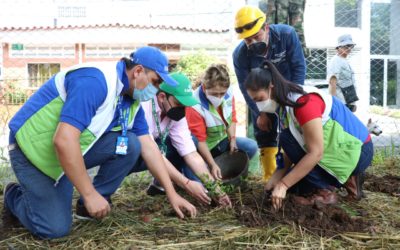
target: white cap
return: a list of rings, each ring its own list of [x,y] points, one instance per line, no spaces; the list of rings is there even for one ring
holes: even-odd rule
[[[343,34],[345,35],[341,35],[338,39],[338,43],[336,47],[336,48],[347,45],[357,45],[353,42],[352,37],[350,34]]]

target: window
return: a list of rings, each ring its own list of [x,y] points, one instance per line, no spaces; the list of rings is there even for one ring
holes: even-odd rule
[[[371,59],[370,68],[371,66],[370,75],[371,82],[370,91],[370,105],[384,105],[383,101],[384,85],[384,79],[385,75],[384,70],[384,59]],[[387,77],[387,105],[396,105],[397,83],[398,75],[397,77],[398,67],[398,60],[388,60]]]
[[[29,87],[39,87],[45,82],[52,76],[56,73],[60,71],[60,64],[42,63],[44,64],[28,64],[29,83]]]
[[[310,49],[310,52],[306,59],[307,67],[306,75],[306,79],[326,79],[327,61],[327,50],[325,49]]]
[[[335,0],[335,27],[352,27],[356,28],[360,26],[360,10],[359,5],[360,7],[360,0]]]
[[[391,3],[371,3],[371,13],[370,46],[370,53],[377,55],[386,55],[390,54],[391,30],[394,34],[397,30],[394,29],[395,25],[391,24],[391,18],[390,14],[391,10]],[[397,29],[400,27],[397,25]]]
[[[58,7],[58,15],[59,17],[68,18],[72,17],[77,18],[86,17],[86,7],[68,6],[60,6],[62,7]]]

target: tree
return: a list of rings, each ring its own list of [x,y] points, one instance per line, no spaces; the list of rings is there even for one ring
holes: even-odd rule
[[[188,54],[184,56],[177,62],[177,66],[176,71],[182,72],[182,73],[186,74],[193,84],[195,84],[200,80],[201,76],[210,64],[219,62],[219,59],[206,53],[203,49],[194,53]]]

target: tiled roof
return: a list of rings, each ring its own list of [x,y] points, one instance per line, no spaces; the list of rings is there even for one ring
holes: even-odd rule
[[[146,29],[162,29],[177,30],[193,32],[197,32],[220,33],[225,33],[229,31],[229,29],[216,29],[194,28],[181,26],[163,25],[141,25],[127,24],[113,23],[115,24],[110,24],[88,25],[74,25],[52,26],[42,26],[20,27],[0,27],[0,31],[28,31],[45,30],[49,30],[82,29],[105,28],[119,28],[117,27],[123,28]]]

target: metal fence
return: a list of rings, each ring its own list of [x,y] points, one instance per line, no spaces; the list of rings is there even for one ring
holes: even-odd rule
[[[362,92],[367,89],[367,95],[362,96],[366,102],[361,102],[367,112],[356,113],[364,121],[370,118],[380,126],[383,132],[381,135],[372,137],[375,147],[384,149],[387,154],[399,154],[400,138],[400,109],[400,52],[399,39],[396,34],[400,31],[400,1],[396,0],[378,1],[358,1],[336,0],[331,2],[323,1],[319,2],[319,8],[326,8],[334,4],[335,14],[334,20],[338,35],[346,33],[352,34],[353,40],[358,44],[353,50],[348,59],[355,70],[358,91]],[[326,83],[326,74],[327,62],[335,53],[334,46],[310,48],[311,52],[307,58],[307,78],[318,83]],[[311,3],[305,8],[314,8]],[[331,29],[327,28],[328,34]],[[363,65],[362,61],[367,61]]]
[[[383,135],[372,137],[377,146],[398,148],[400,144],[400,112],[398,108],[400,104],[400,39],[397,35],[400,31],[400,0],[309,0],[305,1],[297,0],[278,1],[268,0],[253,1],[201,0],[182,1],[172,0],[167,1],[157,0],[125,1],[121,0],[107,1],[41,0],[35,1],[5,0],[0,3],[0,8],[4,14],[0,15],[0,41],[1,45],[0,62],[0,147],[4,148],[7,144],[8,131],[7,124],[20,105],[26,101],[44,81],[59,70],[81,62],[108,60],[116,60],[127,55],[136,48],[145,45],[157,46],[166,52],[170,59],[172,68],[177,66],[182,58],[198,53],[207,55],[230,66],[232,71],[231,76],[237,98],[238,130],[239,135],[246,135],[247,107],[237,86],[231,63],[231,52],[238,42],[232,28],[234,14],[239,7],[245,4],[258,4],[262,7],[271,6],[293,10],[294,3],[304,6],[300,22],[295,24],[300,33],[304,32],[306,45],[307,81],[312,84],[326,84],[326,72],[329,59],[334,55],[336,38],[342,33],[352,33],[362,46],[357,46],[349,58],[359,76],[358,89],[365,92],[363,106],[367,112],[360,114],[363,121],[369,118],[378,123],[383,130]],[[207,64],[197,68],[191,73],[191,77],[197,78]],[[321,22],[325,22],[329,35],[328,40],[320,28]],[[320,22],[309,21],[315,14],[320,13]],[[290,14],[285,23],[291,24]],[[203,63],[192,61],[195,65]]]

